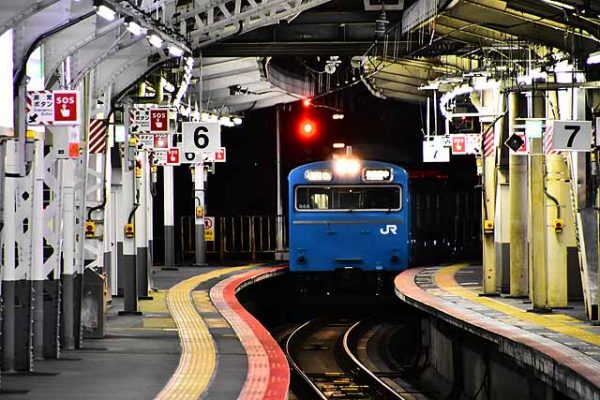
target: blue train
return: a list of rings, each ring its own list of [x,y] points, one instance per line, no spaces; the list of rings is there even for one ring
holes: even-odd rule
[[[355,158],[341,158],[336,160],[316,162],[297,167],[289,173],[289,270],[294,273],[301,272],[305,278],[324,280],[326,285],[346,280],[354,281],[377,276],[377,280],[386,273],[396,274],[410,266],[410,213],[408,175],[403,168],[384,162],[360,160]]]

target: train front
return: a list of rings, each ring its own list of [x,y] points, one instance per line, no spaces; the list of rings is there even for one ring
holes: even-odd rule
[[[336,160],[313,163],[296,168],[289,174],[289,231],[290,271],[317,275],[334,272],[398,272],[408,267],[409,257],[409,199],[407,174],[405,170],[389,163],[361,160],[354,158],[342,158]]]

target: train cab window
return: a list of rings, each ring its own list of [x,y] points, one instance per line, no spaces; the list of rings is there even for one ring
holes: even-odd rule
[[[300,186],[295,188],[295,202],[296,210],[303,211],[399,211],[402,207],[402,190],[400,186],[374,186],[370,185],[354,186],[343,186]]]

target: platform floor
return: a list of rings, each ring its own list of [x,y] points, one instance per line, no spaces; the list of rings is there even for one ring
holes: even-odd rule
[[[412,305],[473,333],[497,343],[502,350],[522,362],[540,370],[539,372],[553,374],[549,379],[564,379],[566,384],[574,385],[572,378],[576,376],[581,380],[578,384],[586,385],[595,398],[600,397],[600,326],[594,326],[585,322],[582,302],[572,302],[567,309],[554,310],[548,314],[533,313],[531,303],[526,299],[503,296],[482,296],[482,267],[478,265],[458,264],[454,265],[411,269],[401,274],[395,280],[396,293],[402,299]]]
[[[257,371],[250,371],[247,351],[244,342],[257,336],[249,327],[264,336],[266,331],[250,316],[251,323],[235,328],[222,316],[234,308],[240,313],[242,309],[234,295],[237,286],[266,275],[277,269],[248,265],[234,267],[182,268],[176,271],[163,271],[157,268],[153,271],[153,285],[157,290],[152,293],[153,300],[140,300],[139,307],[143,316],[118,316],[117,312],[122,309],[122,298],[113,298],[107,320],[106,337],[102,339],[85,339],[83,348],[72,351],[63,351],[59,360],[35,360],[33,374],[2,374],[2,399],[174,399],[210,398],[215,399],[237,399],[247,383],[257,381]],[[210,295],[211,289],[220,282],[236,277],[229,287],[221,285],[229,293],[221,298],[225,304],[215,307]],[[260,341],[255,347],[255,355],[268,357]],[[262,371],[263,379],[269,376],[269,363]],[[278,379],[279,387],[283,383],[287,392],[288,379]],[[272,338],[267,334],[265,344]],[[260,389],[267,388],[265,383]],[[255,391],[255,385],[249,387]]]

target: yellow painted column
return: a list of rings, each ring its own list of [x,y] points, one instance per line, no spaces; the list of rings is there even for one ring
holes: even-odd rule
[[[569,175],[567,165],[562,154],[546,154],[546,192],[547,226],[546,232],[547,242],[547,301],[548,307],[555,308],[566,307],[568,303],[567,249],[570,243],[570,238],[574,239],[574,229],[572,217],[569,212],[571,199],[568,177]],[[559,116],[557,92],[546,92],[547,119],[546,123],[548,128],[554,119]],[[546,129],[547,135],[550,130]]]
[[[565,204],[570,201],[569,187],[565,183],[566,165],[561,155],[546,155],[546,191],[547,227],[546,231],[547,243],[547,257],[548,261],[547,270],[547,306],[553,308],[566,307],[568,303],[567,290],[568,286],[567,275],[567,248],[566,237],[568,233],[564,224],[564,217],[567,211]]]
[[[496,293],[496,259],[494,237],[494,219],[495,211],[496,181],[495,177],[496,171],[496,167],[495,162],[496,160],[494,148],[494,153],[487,156],[483,155],[483,186],[482,197],[483,247],[483,269],[484,273],[483,284],[483,289],[485,294],[492,294]],[[484,132],[489,128],[486,125]],[[488,133],[488,135],[493,135],[493,133]]]
[[[531,151],[529,158],[529,239],[530,246],[529,251],[530,272],[530,297],[534,310],[541,311],[547,309],[547,284],[546,225],[546,199],[544,183],[544,159],[542,138],[531,138],[529,142]],[[532,116],[537,117],[546,116],[542,94],[537,92],[532,92],[532,107],[533,111]]]
[[[528,277],[528,259],[527,212],[528,208],[527,199],[527,156],[509,154],[509,184],[510,206],[510,224],[509,228],[510,242],[510,295],[514,297],[522,297],[527,295],[528,291],[527,279]],[[510,92],[508,102],[509,128],[509,136],[515,132],[516,119],[518,115],[519,100],[517,93]]]

